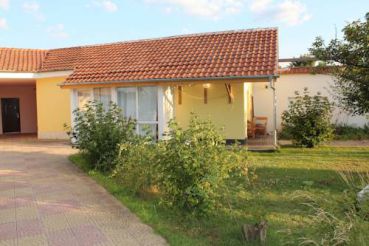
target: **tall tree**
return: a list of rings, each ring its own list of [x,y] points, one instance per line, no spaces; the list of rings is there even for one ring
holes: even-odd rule
[[[342,106],[354,114],[361,115],[369,113],[369,13],[368,11],[364,21],[357,20],[346,25],[343,29],[343,40],[335,39],[331,40],[327,45],[321,37],[317,37],[309,51],[319,60],[335,65],[333,70],[332,70],[336,78],[334,88],[337,93],[337,96]]]

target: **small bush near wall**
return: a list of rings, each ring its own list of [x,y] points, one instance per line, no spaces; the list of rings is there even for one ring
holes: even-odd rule
[[[284,132],[291,137],[295,144],[302,146],[311,148],[323,142],[331,140],[333,136],[333,128],[331,124],[332,110],[332,105],[326,97],[322,97],[319,93],[314,96],[310,96],[307,88],[305,88],[302,96],[299,92],[294,93],[296,94],[294,100],[290,101],[289,108],[282,115],[282,127]]]
[[[158,179],[158,173],[156,169],[162,153],[161,144],[153,141],[151,137],[137,136],[131,138],[129,142],[120,144],[120,151],[116,161],[117,165],[113,173],[113,177],[117,178],[126,187],[137,194],[145,194],[155,189]]]
[[[101,103],[92,102],[83,110],[78,109],[74,111],[74,126],[71,130],[70,135],[77,147],[79,149],[87,155],[92,169],[96,169],[104,172],[111,171],[114,167],[116,162],[115,161],[119,151],[119,143],[123,143],[128,141],[135,136],[135,121],[123,117],[120,109],[114,104],[111,103],[107,111]]]
[[[219,191],[227,178],[233,173],[240,175],[247,173],[245,148],[240,147],[232,151],[228,149],[222,136],[218,131],[214,124],[209,121],[203,121],[193,115],[186,129],[179,127],[177,123],[173,121],[170,123],[169,140],[163,142],[163,148],[162,153],[158,162],[158,170],[160,174],[158,182],[163,202],[171,207],[175,207],[186,213],[199,215],[206,214],[215,208],[216,200],[223,195]]]
[[[333,128],[335,128],[335,139],[340,140],[360,140],[369,139],[369,125],[365,125],[364,127],[357,127],[346,125],[337,125]]]

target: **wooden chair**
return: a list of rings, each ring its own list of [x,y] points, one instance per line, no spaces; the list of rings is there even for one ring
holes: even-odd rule
[[[247,123],[247,134],[248,138],[255,138],[255,126],[253,121],[248,120]]]
[[[255,135],[266,135],[267,131],[267,127],[268,117],[264,117],[258,116],[260,117],[254,117],[253,123],[254,127],[253,126],[254,134]]]

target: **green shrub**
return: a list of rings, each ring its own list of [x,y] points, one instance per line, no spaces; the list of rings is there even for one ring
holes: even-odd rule
[[[335,128],[335,139],[340,140],[358,140],[369,139],[369,125],[365,125],[364,127],[357,127],[346,125],[336,125]]]
[[[159,183],[159,189],[162,195],[162,201],[169,206],[178,208],[185,213],[200,215],[204,215],[214,209],[216,201],[222,194],[218,191],[224,182],[233,172],[239,174],[247,170],[245,166],[246,160],[245,150],[241,147],[235,150],[227,149],[224,139],[215,126],[209,121],[203,121],[193,115],[190,120],[189,125],[186,129],[179,127],[177,123],[173,121],[170,124],[170,129],[168,133],[169,139],[163,143],[163,149],[158,162],[158,170],[160,174]]]
[[[294,100],[290,102],[289,107],[282,115],[282,124],[283,130],[287,135],[291,136],[295,144],[302,146],[311,148],[321,143],[332,139],[333,135],[333,128],[330,122],[332,114],[332,105],[326,97],[322,97],[319,93],[314,96],[310,96],[307,88],[305,88],[302,96],[297,91],[295,92],[296,96]]]
[[[151,137],[146,137],[136,136],[132,141],[121,144],[119,154],[117,158],[117,164],[115,169],[113,175],[129,189],[137,194],[143,194],[153,189],[157,183],[158,176],[156,171],[157,163],[160,158],[161,150],[160,144],[153,142]]]
[[[135,136],[135,121],[123,117],[121,111],[118,106],[112,103],[110,104],[108,109],[106,110],[101,103],[92,102],[85,106],[87,107],[83,110],[78,109],[74,111],[74,125],[70,133],[72,140],[80,151],[86,154],[89,159],[90,167],[92,169],[96,169],[104,172],[111,171],[115,165],[115,160],[118,154],[119,148],[119,143],[127,142]]]
[[[292,137],[288,131],[287,131],[283,128],[282,127],[281,131],[278,132],[278,139],[283,140],[288,140],[292,139]]]

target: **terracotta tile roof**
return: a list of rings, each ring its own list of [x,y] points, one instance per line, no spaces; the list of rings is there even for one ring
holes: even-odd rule
[[[81,55],[83,49],[87,48],[86,46],[85,48],[79,47],[74,47],[70,48],[54,49],[48,52],[45,60],[43,63],[41,69],[40,67],[40,72],[62,71],[69,70],[74,70],[76,66],[84,62],[84,58]],[[105,59],[102,56],[101,59]]]
[[[48,50],[25,49],[4,48],[0,48],[0,71],[5,72],[34,72],[38,71],[41,67],[43,61]]]
[[[276,74],[277,66],[277,29],[255,29],[236,31],[190,35],[156,39],[126,42],[96,46],[87,46],[79,49],[72,48],[78,55],[79,59],[76,60],[74,73],[66,79],[66,83],[109,82],[161,79],[180,79],[203,78],[231,77],[264,76]],[[45,64],[44,69],[50,69]],[[68,48],[63,51],[68,52]]]
[[[333,68],[334,67],[294,67],[290,68],[282,68],[278,69],[278,74],[284,75],[291,74],[327,74],[332,72]]]
[[[187,35],[145,40],[131,41],[100,45],[86,46],[49,50],[38,70],[42,72],[72,70],[74,71],[67,79],[65,84],[120,82],[131,81],[211,78],[268,76],[277,74],[278,56],[278,32],[276,28],[268,28],[266,29],[255,29],[210,33]]]

